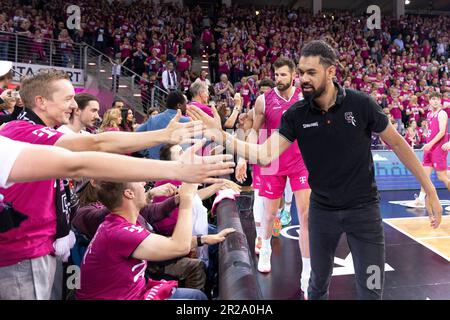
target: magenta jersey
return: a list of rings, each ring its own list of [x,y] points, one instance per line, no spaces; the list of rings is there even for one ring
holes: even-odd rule
[[[264,93],[264,112],[265,118],[264,127],[267,131],[267,138],[263,137],[260,133],[260,143],[264,142],[272,133],[279,128],[281,122],[281,118],[284,112],[291,106],[298,101],[304,99],[300,88],[296,88],[289,100],[286,100],[278,94],[278,90],[275,88]],[[295,141],[282,153],[279,158],[271,162],[271,164],[267,167],[261,167],[261,175],[286,175],[297,172],[304,169],[304,164],[300,150],[296,141]]]
[[[177,282],[163,282],[161,286],[150,286],[155,283],[151,280],[147,286],[144,276],[148,261],[133,258],[132,254],[136,249],[151,233],[138,223],[133,224],[117,214],[109,214],[99,227],[86,252],[81,265],[81,286],[76,295],[78,300],[143,300],[166,299],[172,295],[172,287],[176,287]]]
[[[435,113],[431,111],[428,113],[427,118],[429,130],[426,142],[429,143],[439,132],[439,122],[438,115],[442,112],[446,113],[444,112],[446,111],[440,109],[439,111]],[[443,144],[447,142],[448,140],[448,133],[446,128],[444,137],[441,138],[438,142],[434,144],[430,150],[431,151],[433,151],[437,149],[442,152],[443,152],[441,148]],[[447,122],[444,127],[447,128]]]
[[[211,117],[214,117],[213,113],[210,107],[206,105],[202,104],[198,102],[193,101],[189,103],[197,107],[206,113]]]
[[[53,243],[56,239],[56,229],[55,180],[42,181],[27,183],[17,183],[6,189],[0,188],[0,193],[5,197],[4,202],[12,202],[13,208],[29,217],[17,228],[12,229],[4,233],[0,233],[0,267],[15,264],[23,260],[35,258],[47,255],[53,253]],[[41,125],[32,124],[26,121],[14,121],[9,123],[0,131],[0,135],[15,140],[33,144],[54,145],[63,133]]]

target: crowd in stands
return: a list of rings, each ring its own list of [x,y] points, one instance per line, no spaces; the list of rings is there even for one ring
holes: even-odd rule
[[[60,57],[57,64],[64,66],[78,66],[77,52],[74,48],[74,43],[80,43],[85,42],[111,57],[118,58],[126,68],[135,72],[141,77],[145,72],[150,79],[154,73],[160,80],[167,62],[176,62],[176,70],[180,75],[186,70],[190,70],[195,35],[202,17],[202,10],[198,7],[192,9],[169,5],[156,5],[146,1],[134,1],[130,4],[120,1],[101,1],[87,0],[77,1],[76,5],[80,8],[81,19],[80,24],[81,29],[70,28],[65,24],[70,15],[65,13],[68,5],[65,1],[57,0],[44,1],[42,0],[32,1],[32,5],[18,6],[17,1],[4,0],[0,9],[0,32],[17,33],[20,37],[20,45],[29,50],[24,62],[48,62],[50,46],[44,40],[53,39],[58,40],[55,44],[55,49]],[[0,60],[5,60],[12,55],[14,35],[2,34],[0,40]]]
[[[381,105],[403,135],[408,132],[417,138],[407,140],[415,147],[421,147],[423,139],[419,131],[428,113],[428,94],[434,91],[442,93],[442,107],[450,116],[450,59],[450,17],[443,15],[437,17],[409,15],[397,20],[386,17],[382,20],[381,29],[367,30],[365,17],[338,11],[324,12],[314,16],[304,9],[290,10],[271,6],[257,12],[254,7],[219,7],[211,21],[213,25],[204,27],[201,23],[203,14],[199,7],[191,9],[168,5],[157,6],[143,1],[135,1],[130,5],[115,1],[81,1],[81,31],[64,29],[63,1],[48,1],[36,1],[33,7],[22,6],[19,10],[13,1],[6,1],[0,16],[0,30],[20,33],[34,43],[43,38],[54,38],[68,44],[67,50],[60,50],[62,64],[74,59],[68,55],[70,42],[87,42],[114,59],[115,65],[123,65],[143,77],[139,82],[144,111],[148,112],[151,90],[156,85],[168,91],[179,89],[189,97],[189,86],[196,81],[201,81],[213,87],[212,101],[218,105],[225,105],[233,109],[233,96],[237,91],[243,96],[245,109],[251,108],[255,101],[259,81],[266,77],[273,79],[273,62],[280,57],[287,57],[297,61],[303,44],[313,39],[325,38],[332,44],[338,53],[340,65],[336,80],[346,87],[368,92]],[[200,41],[200,46],[209,63],[209,75],[203,70],[199,75],[192,72],[193,49],[196,40]],[[32,56],[45,56],[45,50],[33,43]],[[117,92],[119,76],[127,70],[113,72],[113,86]],[[3,58],[8,51],[8,42],[3,41],[0,50]],[[300,86],[298,77],[294,85]]]
[[[409,15],[397,20],[386,17],[381,21],[381,29],[369,30],[366,26],[366,17],[338,11],[323,12],[315,16],[301,9],[295,11],[274,7],[258,11],[252,7],[222,7],[216,16],[215,23],[209,28],[204,28],[201,37],[204,53],[208,56],[210,76],[215,86],[216,98],[225,101],[231,101],[230,96],[235,92],[240,92],[246,102],[247,107],[252,106],[258,81],[266,77],[273,78],[273,62],[281,56],[298,61],[301,47],[310,40],[321,38],[327,40],[337,51],[340,65],[337,71],[337,81],[345,87],[363,91],[371,95],[381,105],[403,135],[408,134],[407,141],[414,147],[421,147],[424,141],[423,132],[427,133],[426,124],[430,93],[437,92],[441,94],[443,109],[450,115],[450,21],[450,16],[427,16]],[[299,87],[299,79],[295,79],[295,85]],[[382,144],[373,146],[383,148]]]

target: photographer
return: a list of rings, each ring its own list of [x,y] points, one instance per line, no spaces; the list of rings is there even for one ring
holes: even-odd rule
[[[22,110],[22,105],[19,94],[19,86],[15,90],[7,89],[11,83],[12,79],[12,62],[6,61],[0,61],[0,125],[17,119],[18,116]]]

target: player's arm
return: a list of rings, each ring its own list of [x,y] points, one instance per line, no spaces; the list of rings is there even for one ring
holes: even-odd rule
[[[247,137],[247,141],[253,143],[257,143],[259,131],[265,121],[265,99],[264,95],[259,95],[255,103],[255,105],[253,109],[253,121],[251,130]]]
[[[177,144],[184,140],[188,139],[194,136],[195,131],[199,132],[201,129],[201,124],[197,122],[178,123],[182,112],[178,110],[177,115],[172,119],[167,127],[160,130],[144,132],[135,132],[131,133],[125,132],[108,132],[92,135],[63,135],[54,145],[74,151],[99,151],[124,154],[135,152],[157,145],[165,143]]]
[[[448,117],[446,112],[439,112],[438,116],[439,126],[439,131],[434,138],[423,147],[424,150],[430,150],[432,146],[444,137],[447,130],[447,125]]]

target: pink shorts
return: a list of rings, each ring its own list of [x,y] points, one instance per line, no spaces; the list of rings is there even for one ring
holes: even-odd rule
[[[293,192],[306,189],[310,189],[308,182],[308,173],[306,169],[295,173],[287,175],[261,175],[261,186],[259,192],[260,196],[270,199],[277,199],[282,198],[286,185],[287,177],[289,177],[290,184]]]
[[[424,151],[423,156],[423,166],[431,167],[435,169],[437,171],[446,171],[447,169],[447,156],[448,152],[445,152],[439,149],[436,149],[432,151]]]
[[[261,170],[259,166],[257,165],[253,165],[253,171],[252,169],[253,177],[253,189],[260,189],[261,185],[261,181],[260,172]]]

